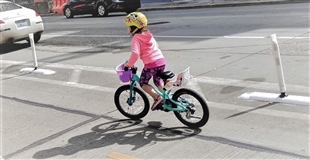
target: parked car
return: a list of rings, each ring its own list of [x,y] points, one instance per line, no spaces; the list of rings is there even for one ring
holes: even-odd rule
[[[27,40],[29,43],[29,34],[32,33],[34,34],[34,39],[35,43],[39,41],[44,30],[44,25],[41,17],[37,12],[33,10],[19,5],[9,1],[4,0],[0,0],[0,36],[0,44],[4,44],[7,43],[11,44],[15,42],[23,40]]]
[[[136,11],[137,9],[141,7],[141,5],[140,0],[69,0],[69,1],[63,4],[63,11],[64,15],[68,18],[72,18],[76,15],[91,14],[94,16],[101,16],[99,17],[107,16],[111,12],[124,12],[128,13]]]

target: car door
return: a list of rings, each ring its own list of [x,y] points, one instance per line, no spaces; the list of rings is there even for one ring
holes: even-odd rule
[[[121,0],[123,1],[119,1],[118,4],[119,5],[122,7],[120,8],[124,8],[122,10],[127,12],[127,13],[135,11],[139,8],[141,7],[141,5],[140,0]]]
[[[96,0],[85,0],[85,5],[83,9],[87,11],[88,12],[93,11],[95,9],[96,5]]]
[[[84,8],[86,0],[71,0],[70,3],[72,9],[77,12],[83,12],[83,10],[85,7]]]

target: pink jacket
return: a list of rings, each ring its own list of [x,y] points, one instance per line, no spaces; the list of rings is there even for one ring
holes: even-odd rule
[[[133,66],[138,59],[139,58],[143,61],[145,69],[146,68],[152,68],[160,66],[167,64],[166,63],[165,59],[161,51],[158,47],[158,45],[151,32],[145,31],[144,31],[140,34],[136,34],[132,37],[131,44],[131,48],[132,52],[127,64],[129,66]]]

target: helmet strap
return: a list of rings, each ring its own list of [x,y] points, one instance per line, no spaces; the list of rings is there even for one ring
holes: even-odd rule
[[[134,33],[140,28],[136,28],[135,30],[131,32],[132,35],[136,34]]]

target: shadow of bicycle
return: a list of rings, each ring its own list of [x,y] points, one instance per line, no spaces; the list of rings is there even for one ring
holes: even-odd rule
[[[160,141],[173,141],[182,139],[197,135],[202,131],[199,129],[190,129],[186,127],[163,128],[161,122],[148,122],[148,125],[141,124],[142,121],[138,120],[118,120],[98,125],[92,128],[91,132],[73,137],[69,139],[67,144],[62,146],[44,150],[39,151],[33,155],[33,158],[38,159],[44,159],[49,158],[60,155],[72,155],[80,151],[106,147],[116,144],[121,145],[128,145],[128,144],[133,146],[132,150],[137,150],[141,148],[153,145]]]

